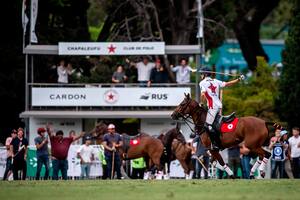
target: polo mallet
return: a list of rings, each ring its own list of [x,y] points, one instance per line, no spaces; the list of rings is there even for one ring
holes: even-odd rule
[[[115,178],[114,177],[114,169],[115,155],[115,151],[113,151],[112,154],[112,166],[111,175],[111,179]],[[115,146],[113,142],[113,148]]]
[[[115,151],[113,151],[112,154],[112,166],[111,175],[111,179],[115,178],[114,177],[114,163],[115,155]]]
[[[230,76],[234,77],[241,76],[241,74],[233,74],[220,72],[216,72],[203,70],[199,70],[198,72],[203,73],[210,73],[223,75]]]
[[[208,169],[205,167],[204,163],[200,160],[198,156],[195,156],[195,157],[197,160],[202,166],[204,170],[208,173]]]

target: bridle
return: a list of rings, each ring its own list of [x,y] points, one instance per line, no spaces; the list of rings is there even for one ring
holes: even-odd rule
[[[180,110],[180,112],[176,111],[176,113],[179,119],[181,117],[183,122],[186,124],[193,133],[201,135],[205,130],[204,127],[204,123],[199,124],[195,124],[192,118],[192,115],[196,113],[194,112],[198,112],[198,108],[196,108],[192,110],[187,114],[182,114],[181,112],[187,109],[187,107],[191,104],[192,100],[193,99],[188,99],[188,101],[183,105],[179,105],[183,107]],[[195,130],[192,128],[190,124],[193,124],[195,126]],[[200,129],[196,128],[199,127],[200,127]]]

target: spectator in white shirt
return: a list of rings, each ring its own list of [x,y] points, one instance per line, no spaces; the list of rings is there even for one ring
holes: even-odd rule
[[[92,141],[90,136],[87,136],[85,142],[85,144],[81,145],[77,152],[77,156],[80,158],[81,170],[81,178],[84,179],[86,175],[86,178],[89,179],[90,175],[90,169],[93,159],[94,161],[94,156],[95,152],[92,146],[90,145]]]
[[[66,61],[62,60],[61,59],[60,64],[57,68],[58,79],[58,83],[60,83],[65,84],[69,82],[68,76],[72,74],[72,67],[69,67],[72,65],[68,65],[68,68],[65,64],[65,62]]]
[[[151,62],[149,62],[149,58],[145,56],[144,58],[143,56],[143,61],[141,62],[135,63],[131,62],[127,59],[126,58],[126,62],[129,63],[137,68],[138,74],[138,82],[139,82],[141,87],[146,87],[149,80],[150,80],[150,76],[151,70],[155,67],[155,63]]]
[[[293,136],[289,138],[288,143],[289,141],[289,149],[292,161],[292,169],[294,177],[295,178],[300,178],[300,142],[299,131],[299,127],[294,127],[292,130],[292,132]]]
[[[172,69],[173,72],[176,72],[176,82],[180,84],[185,84],[190,83],[190,72],[195,72],[196,70],[191,68],[188,64],[187,66],[187,60],[184,58],[183,57],[180,61],[180,65],[173,67],[173,65],[170,65]]]

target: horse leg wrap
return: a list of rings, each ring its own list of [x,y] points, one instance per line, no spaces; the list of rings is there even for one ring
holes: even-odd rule
[[[268,162],[269,159],[265,157],[264,157],[262,162],[260,166],[259,165],[259,170],[262,171],[264,171]]]
[[[186,180],[190,180],[191,178],[190,179],[190,174],[185,174],[185,178]]]
[[[219,164],[219,162],[215,161],[213,162],[213,166],[223,171],[224,171],[224,167]]]
[[[156,179],[158,180],[162,180],[163,176],[163,172],[162,171],[158,171],[156,174]]]
[[[194,171],[192,169],[189,173],[189,179],[192,179],[193,177]]]
[[[230,176],[234,175],[233,174],[232,170],[225,164],[224,167],[224,171],[226,171],[226,173]]]
[[[251,169],[250,175],[254,175],[255,172],[257,168],[261,165],[262,161],[258,160],[257,160]]]
[[[148,171],[146,172],[145,172],[144,176],[144,180],[148,180],[150,175],[150,172]]]

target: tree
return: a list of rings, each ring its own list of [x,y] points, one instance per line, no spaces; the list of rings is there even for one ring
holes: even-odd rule
[[[98,37],[98,41],[164,41],[168,44],[178,45],[191,44],[197,44],[197,0],[169,0],[165,1],[157,0],[128,0],[124,1],[118,0],[114,1],[104,1],[103,4],[107,13],[107,16],[102,29]],[[264,51],[260,42],[259,31],[262,22],[278,4],[280,0],[248,0],[244,1],[236,0],[226,0],[222,1],[210,0],[202,0],[205,20],[205,43],[207,49],[211,49],[220,46],[226,37],[231,34],[230,29],[233,30],[240,44],[244,56],[251,70],[255,70],[256,66],[256,56],[262,56],[268,61],[268,57]]]
[[[269,58],[263,49],[259,39],[260,39],[259,32],[260,26],[263,21],[278,4],[280,0],[266,0],[262,1],[258,0],[252,1],[242,1],[236,0],[236,5],[235,7],[237,15],[234,21],[233,26],[234,31],[237,38],[239,42],[243,55],[248,64],[249,70],[255,70],[257,65],[256,58],[258,56],[263,56],[268,62]]]
[[[263,57],[258,57],[257,60],[258,66],[256,71],[252,77],[245,83],[241,83],[233,87],[224,90],[224,113],[228,114],[234,110],[239,116],[255,116],[264,119],[268,121],[278,121],[278,117],[275,113],[275,99],[277,95],[277,81],[272,75],[272,68],[268,65]]]
[[[24,125],[19,118],[19,113],[24,110],[25,98],[25,92],[24,71],[25,73],[24,64],[24,58],[22,54],[22,34],[21,17],[22,1],[6,1],[1,4],[0,20],[2,28],[2,33],[0,39],[0,67],[0,96],[1,102],[0,106],[1,108],[2,114],[0,118],[0,141],[3,142],[6,135],[9,135],[12,128],[16,128]]]
[[[277,102],[278,112],[283,120],[287,121],[290,127],[296,126],[300,126],[300,106],[299,102],[300,98],[300,83],[299,79],[300,73],[300,45],[300,2],[297,0],[293,0],[293,4],[292,17],[290,21],[290,27],[288,37],[285,42],[286,44],[286,48],[283,53],[283,69],[282,74],[280,80],[279,89],[280,93]]]

